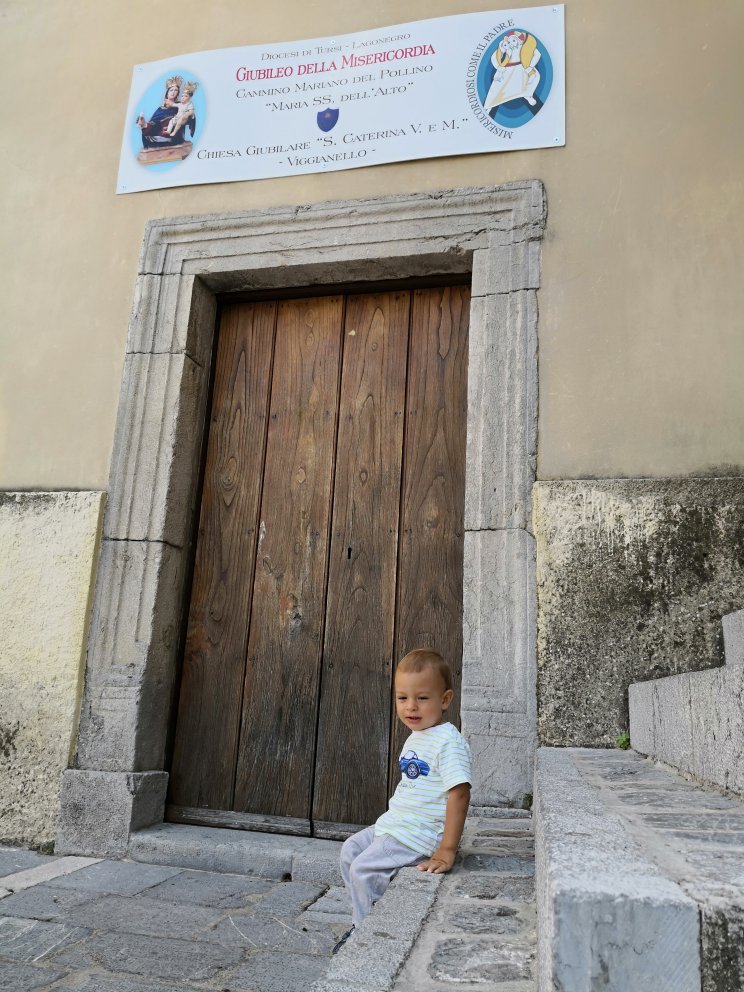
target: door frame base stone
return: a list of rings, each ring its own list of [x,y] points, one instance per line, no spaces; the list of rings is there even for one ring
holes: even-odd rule
[[[166,745],[177,671],[181,620],[188,603],[187,560],[193,534],[218,294],[433,276],[471,276],[466,468],[462,722],[474,754],[473,803],[481,807],[519,805],[531,786],[536,739],[536,607],[535,544],[531,526],[531,495],[535,476],[537,429],[537,292],[546,209],[543,185],[537,180],[504,185],[318,204],[241,213],[152,220],[146,228],[129,329],[88,648],[75,766],[64,773],[57,842],[57,852],[120,856],[133,829],[162,821],[167,786]]]

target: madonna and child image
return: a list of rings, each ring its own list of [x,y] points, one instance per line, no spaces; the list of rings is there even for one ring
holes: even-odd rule
[[[139,102],[139,106],[131,133],[132,148],[138,162],[156,170],[171,167],[187,158],[191,152],[203,125],[205,109],[204,94],[198,80],[187,74],[172,73],[157,80],[145,92]]]
[[[514,29],[501,34],[484,53],[479,66],[477,81],[478,95],[484,109],[492,120],[504,127],[515,128],[520,127],[532,120],[542,108],[552,87],[553,75],[552,63],[546,48],[534,35],[523,29]]]

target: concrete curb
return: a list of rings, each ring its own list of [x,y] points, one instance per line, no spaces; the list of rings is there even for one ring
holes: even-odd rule
[[[334,958],[325,976],[311,987],[311,992],[389,992],[408,955],[436,898],[437,892],[445,876],[423,873],[414,868],[405,868],[400,871],[370,915],[358,928]]]
[[[605,805],[596,789],[583,779],[568,750],[542,748],[538,751],[535,790],[536,881],[538,916],[538,989],[542,992],[564,989],[574,992],[591,992],[600,987],[607,992],[649,989],[659,992],[701,992],[699,906],[646,858],[620,818]]]

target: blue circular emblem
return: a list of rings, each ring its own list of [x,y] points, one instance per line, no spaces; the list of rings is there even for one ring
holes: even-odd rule
[[[547,99],[553,83],[553,67],[548,51],[536,36],[525,29],[515,28],[504,32],[495,39],[484,52],[479,63],[476,80],[478,99],[491,120],[504,127],[513,129],[525,125],[537,115]]]

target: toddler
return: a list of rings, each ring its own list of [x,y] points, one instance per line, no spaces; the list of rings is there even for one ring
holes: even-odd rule
[[[385,813],[374,824],[347,839],[341,849],[341,872],[352,902],[352,919],[355,927],[365,918],[382,895],[399,868],[418,863],[419,870],[437,873],[449,872],[454,862],[469,805],[471,774],[469,746],[457,729],[443,717],[453,697],[451,670],[441,656],[431,649],[415,649],[400,661],[395,674],[395,699],[397,716],[411,732],[400,756],[401,779]],[[336,946],[337,951],[353,931],[353,927]]]

